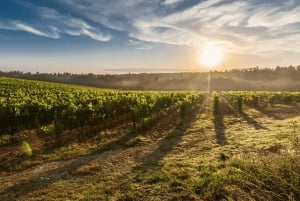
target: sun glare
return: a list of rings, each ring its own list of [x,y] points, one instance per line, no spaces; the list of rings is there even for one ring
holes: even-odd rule
[[[203,51],[201,55],[201,61],[200,59],[201,64],[205,66],[206,67],[210,68],[214,67],[220,63],[223,57],[223,53],[222,49],[214,44],[209,44]]]

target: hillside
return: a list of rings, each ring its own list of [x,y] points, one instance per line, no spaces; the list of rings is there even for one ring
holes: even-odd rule
[[[77,116],[66,119],[74,123],[69,124],[63,119],[51,115],[47,118],[54,118],[52,123],[26,124],[16,121],[14,125],[22,125],[18,131],[2,130],[0,136],[0,200],[169,200],[300,200],[300,157],[299,153],[300,133],[300,93],[246,92],[215,92],[207,94],[152,92],[121,92],[119,97],[116,92],[90,88],[3,78],[0,83],[8,91],[18,85],[19,91],[11,90],[10,99],[2,97],[0,111],[13,112],[15,118],[27,115],[26,110],[31,100],[22,95],[22,90],[28,91],[29,86],[43,107],[35,103],[34,107],[42,109],[53,108],[55,114],[61,110],[61,98],[72,103],[74,111],[87,111],[83,102],[98,99],[105,100],[103,95],[121,100],[131,95],[142,100],[130,111],[143,116],[122,115],[115,106],[115,112],[98,109],[97,115],[103,112],[119,115],[96,119],[93,112],[85,113],[85,121],[76,121]],[[169,108],[159,104],[151,104],[161,100],[168,101],[168,96],[175,100]],[[26,99],[29,103],[24,105],[8,104],[17,98]],[[20,108],[17,115],[11,110],[2,110],[6,108]],[[70,107],[64,107],[61,114],[68,114]],[[99,103],[94,101],[89,108],[96,108]],[[67,94],[69,98],[78,95],[76,99],[64,99]],[[37,93],[42,87],[46,93]],[[26,118],[35,118],[34,112]],[[51,96],[53,101],[45,102]],[[155,105],[161,107],[157,111]]]
[[[102,88],[134,90],[182,90],[203,91],[207,90],[208,73],[194,73],[190,72],[182,73],[161,73],[121,74],[110,75],[84,74],[58,73],[53,74],[41,73],[34,74],[18,72],[0,72],[0,75],[19,78],[65,83],[92,86]],[[240,90],[265,91],[300,91],[300,66],[296,67],[291,66],[289,67],[276,67],[275,69],[257,68],[233,70],[223,72],[213,71],[211,73],[211,89],[223,91]]]

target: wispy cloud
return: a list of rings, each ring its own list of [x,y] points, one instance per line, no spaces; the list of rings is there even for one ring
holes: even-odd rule
[[[4,23],[2,22],[0,22],[0,29],[10,30],[19,31],[23,31],[36,35],[51,38],[55,38],[53,39],[59,38],[57,31],[53,30],[49,33],[41,31],[31,26],[21,22],[17,21],[8,21]]]
[[[62,34],[66,34],[76,36],[86,36],[94,40],[101,41],[108,41],[112,38],[110,34],[105,34],[97,27],[93,27],[91,26],[83,20],[79,18],[73,17],[69,15],[65,15],[52,8],[43,7],[37,6],[30,4],[26,4],[26,6],[33,10],[37,16],[38,16],[39,20],[35,20],[34,25],[30,25],[27,23],[20,21],[22,20],[16,21],[8,20],[4,22],[0,22],[0,29],[12,30],[19,31],[23,31],[40,36],[56,39],[60,38]]]
[[[47,34],[40,31],[34,28],[24,24],[20,23],[16,23],[15,26],[15,27],[17,30],[21,30],[32,33],[33,34],[41,36],[49,37],[49,35],[47,35]]]
[[[177,4],[182,2],[185,0],[166,0],[162,3],[166,5]]]
[[[141,44],[141,42],[139,41],[130,39],[129,42],[128,40],[129,45],[135,46]]]
[[[130,36],[135,37],[141,40],[181,45],[200,45],[208,41],[216,41],[229,51],[238,53],[269,54],[273,54],[282,50],[296,52],[300,52],[299,46],[300,30],[300,4],[295,1],[277,2],[265,1],[261,3],[254,1],[227,1],[213,0],[206,1],[183,11],[149,18],[148,20],[142,19],[132,21],[136,28],[132,30],[128,30]]]
[[[142,41],[139,41],[131,39],[128,41],[129,45],[136,47],[135,48],[135,49],[140,50],[148,50],[153,48],[153,45],[148,44]]]
[[[46,21],[54,26],[61,33],[78,36],[82,35],[98,41],[108,41],[111,39],[111,35],[107,34],[105,34],[97,27],[93,27],[83,20],[78,18],[66,15],[64,15],[56,10],[52,8],[40,7],[33,7],[40,16]]]
[[[109,41],[112,37],[108,30],[112,29],[126,34],[128,37],[133,38],[137,41],[144,41],[146,45],[151,46],[151,43],[163,43],[177,45],[200,46],[204,43],[211,41],[215,41],[221,45],[229,51],[241,53],[247,53],[251,52],[255,54],[268,53],[273,53],[280,50],[296,52],[300,52],[299,46],[300,30],[300,2],[295,0],[288,0],[284,1],[280,0],[267,0],[263,1],[259,0],[244,1],[240,0],[213,0],[199,1],[199,3],[190,3],[193,1],[181,0],[134,0],[130,1],[118,0],[111,1],[103,0],[93,1],[95,0],[56,0],[55,2],[63,6],[70,11],[68,15],[53,8],[40,7],[32,5],[37,13],[40,17],[39,23],[32,25],[21,22],[21,26],[16,24],[11,29],[26,31],[38,35],[47,37],[58,38],[63,34],[67,34],[77,36],[85,36],[98,41]]]

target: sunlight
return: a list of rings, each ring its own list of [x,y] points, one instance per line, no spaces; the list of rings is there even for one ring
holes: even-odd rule
[[[220,64],[220,63],[223,58],[223,52],[221,48],[216,45],[212,43],[210,44],[208,44],[204,49],[201,55],[200,62],[200,63],[206,67],[211,68],[215,67],[216,65]]]

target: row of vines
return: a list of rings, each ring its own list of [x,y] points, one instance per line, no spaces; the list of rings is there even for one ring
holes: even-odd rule
[[[125,115],[134,126],[142,123],[155,114],[160,114],[172,109],[179,111],[182,117],[189,114],[189,111],[195,107],[198,103],[203,101],[206,94],[199,92],[158,92],[105,90],[94,88],[76,86],[8,78],[1,77],[0,82],[0,135],[6,133],[12,134],[25,129],[34,129],[46,125],[53,124],[57,130],[71,129],[82,126],[96,124]],[[224,92],[219,94],[234,106],[236,111],[242,112],[244,106],[253,107],[263,107],[269,104],[290,104],[300,102],[300,92],[245,92]]]
[[[269,105],[279,104],[283,104],[288,105],[298,103],[300,102],[300,92],[271,92],[259,91],[261,92],[253,91],[229,91],[227,92],[223,92],[219,94],[222,98],[226,100],[233,106],[236,111],[240,113],[242,112],[244,107],[250,107],[259,108],[259,107],[263,108]],[[215,95],[218,96],[218,94]]]
[[[42,82],[7,78],[0,78],[0,134],[7,133],[12,134],[25,129],[33,129],[42,126],[52,124],[60,130],[69,129],[92,124],[97,124],[126,114],[130,119],[134,126],[152,115],[163,111],[169,108],[179,108],[182,115],[186,114],[190,110],[200,101],[204,98],[205,93],[187,92],[151,92],[104,90],[93,88]]]

